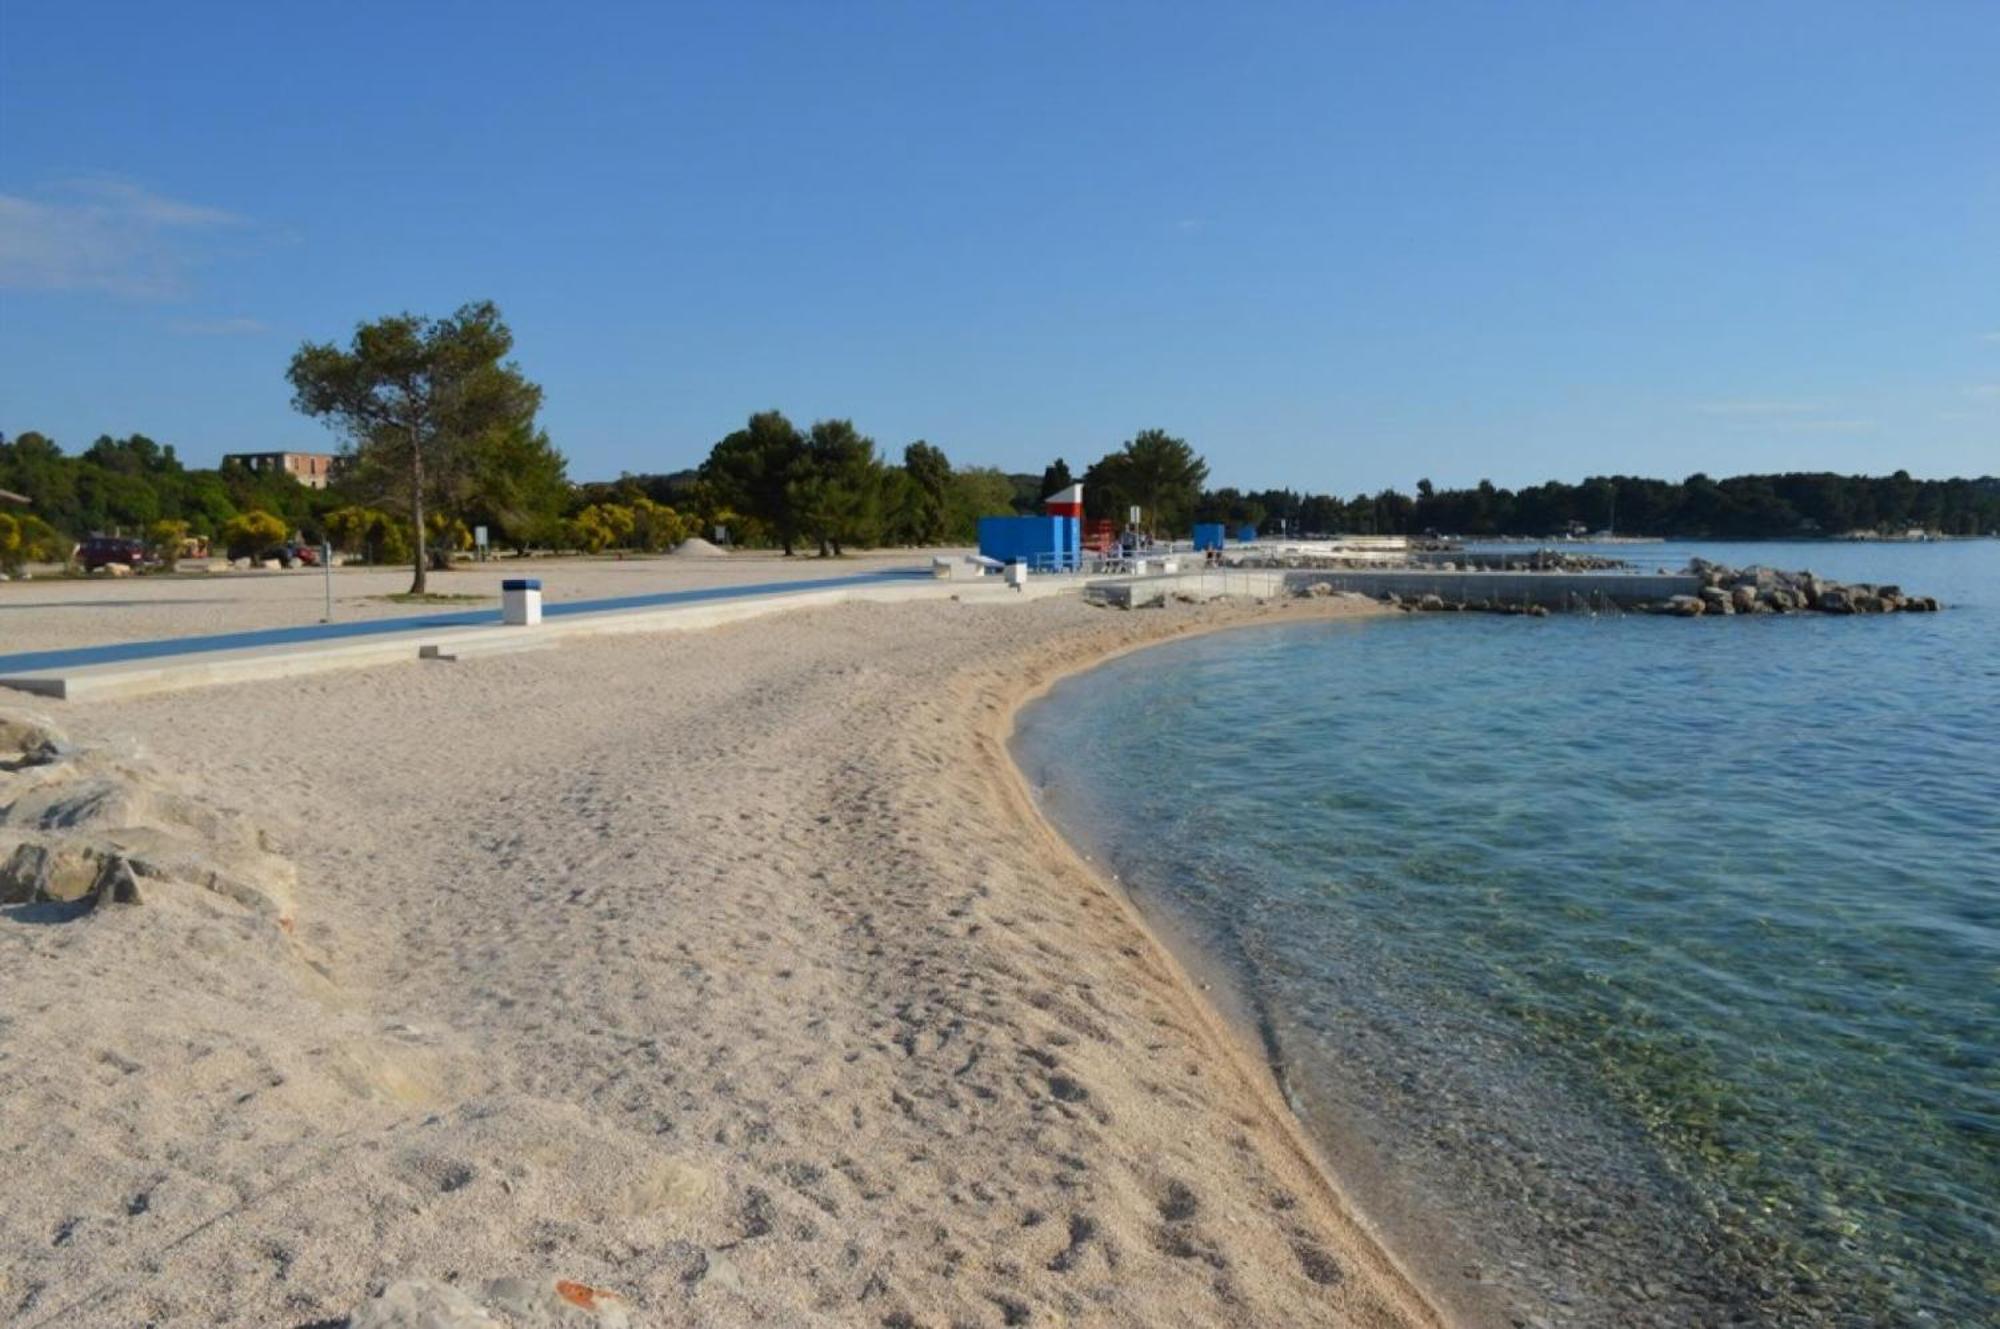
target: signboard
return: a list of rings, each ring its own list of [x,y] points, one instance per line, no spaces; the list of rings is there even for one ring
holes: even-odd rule
[[[1137,526],[1141,523],[1142,517],[1142,509],[1139,505],[1134,505],[1129,508],[1129,524],[1133,526]]]
[[[475,546],[482,550],[489,546],[488,526],[482,524],[474,527],[474,538]]]

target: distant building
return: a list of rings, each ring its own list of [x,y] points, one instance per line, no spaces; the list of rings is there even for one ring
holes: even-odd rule
[[[289,474],[301,484],[314,489],[326,489],[338,461],[334,454],[284,451],[279,452],[226,454],[222,459],[225,466],[234,463],[254,472],[280,472]]]

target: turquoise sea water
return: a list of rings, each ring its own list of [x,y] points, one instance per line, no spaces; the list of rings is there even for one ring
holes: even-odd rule
[[[1015,753],[1057,824],[1232,979],[1308,1125],[1393,1233],[1407,1207],[1471,1302],[1549,1324],[1982,1324],[2000,1305],[2000,541],[1922,545],[1633,546],[1612,552],[1678,567],[1689,554],[1885,582],[1948,602],[1941,615],[1701,619],[1560,615],[1543,620],[1463,615],[1258,627],[1141,651],[1066,682],[1023,715]]]

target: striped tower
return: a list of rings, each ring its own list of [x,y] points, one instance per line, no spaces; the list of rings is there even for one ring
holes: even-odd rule
[[[1045,515],[1063,519],[1060,544],[1066,567],[1073,569],[1081,565],[1081,552],[1083,511],[1083,486],[1077,482],[1045,499]]]

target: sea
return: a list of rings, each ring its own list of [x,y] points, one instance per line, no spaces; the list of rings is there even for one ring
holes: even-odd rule
[[[1288,1098],[1358,1205],[1444,1302],[1476,1322],[1523,1325],[1995,1325],[2000,1304],[2000,540],[1919,543],[1584,545],[1643,567],[1682,567],[1691,556],[1881,583],[1944,601],[1943,613],[1860,617],[1428,614],[1259,626],[1151,647],[1065,680],[1020,716],[1014,755],[1055,825],[1128,892],[1268,1056]]]

